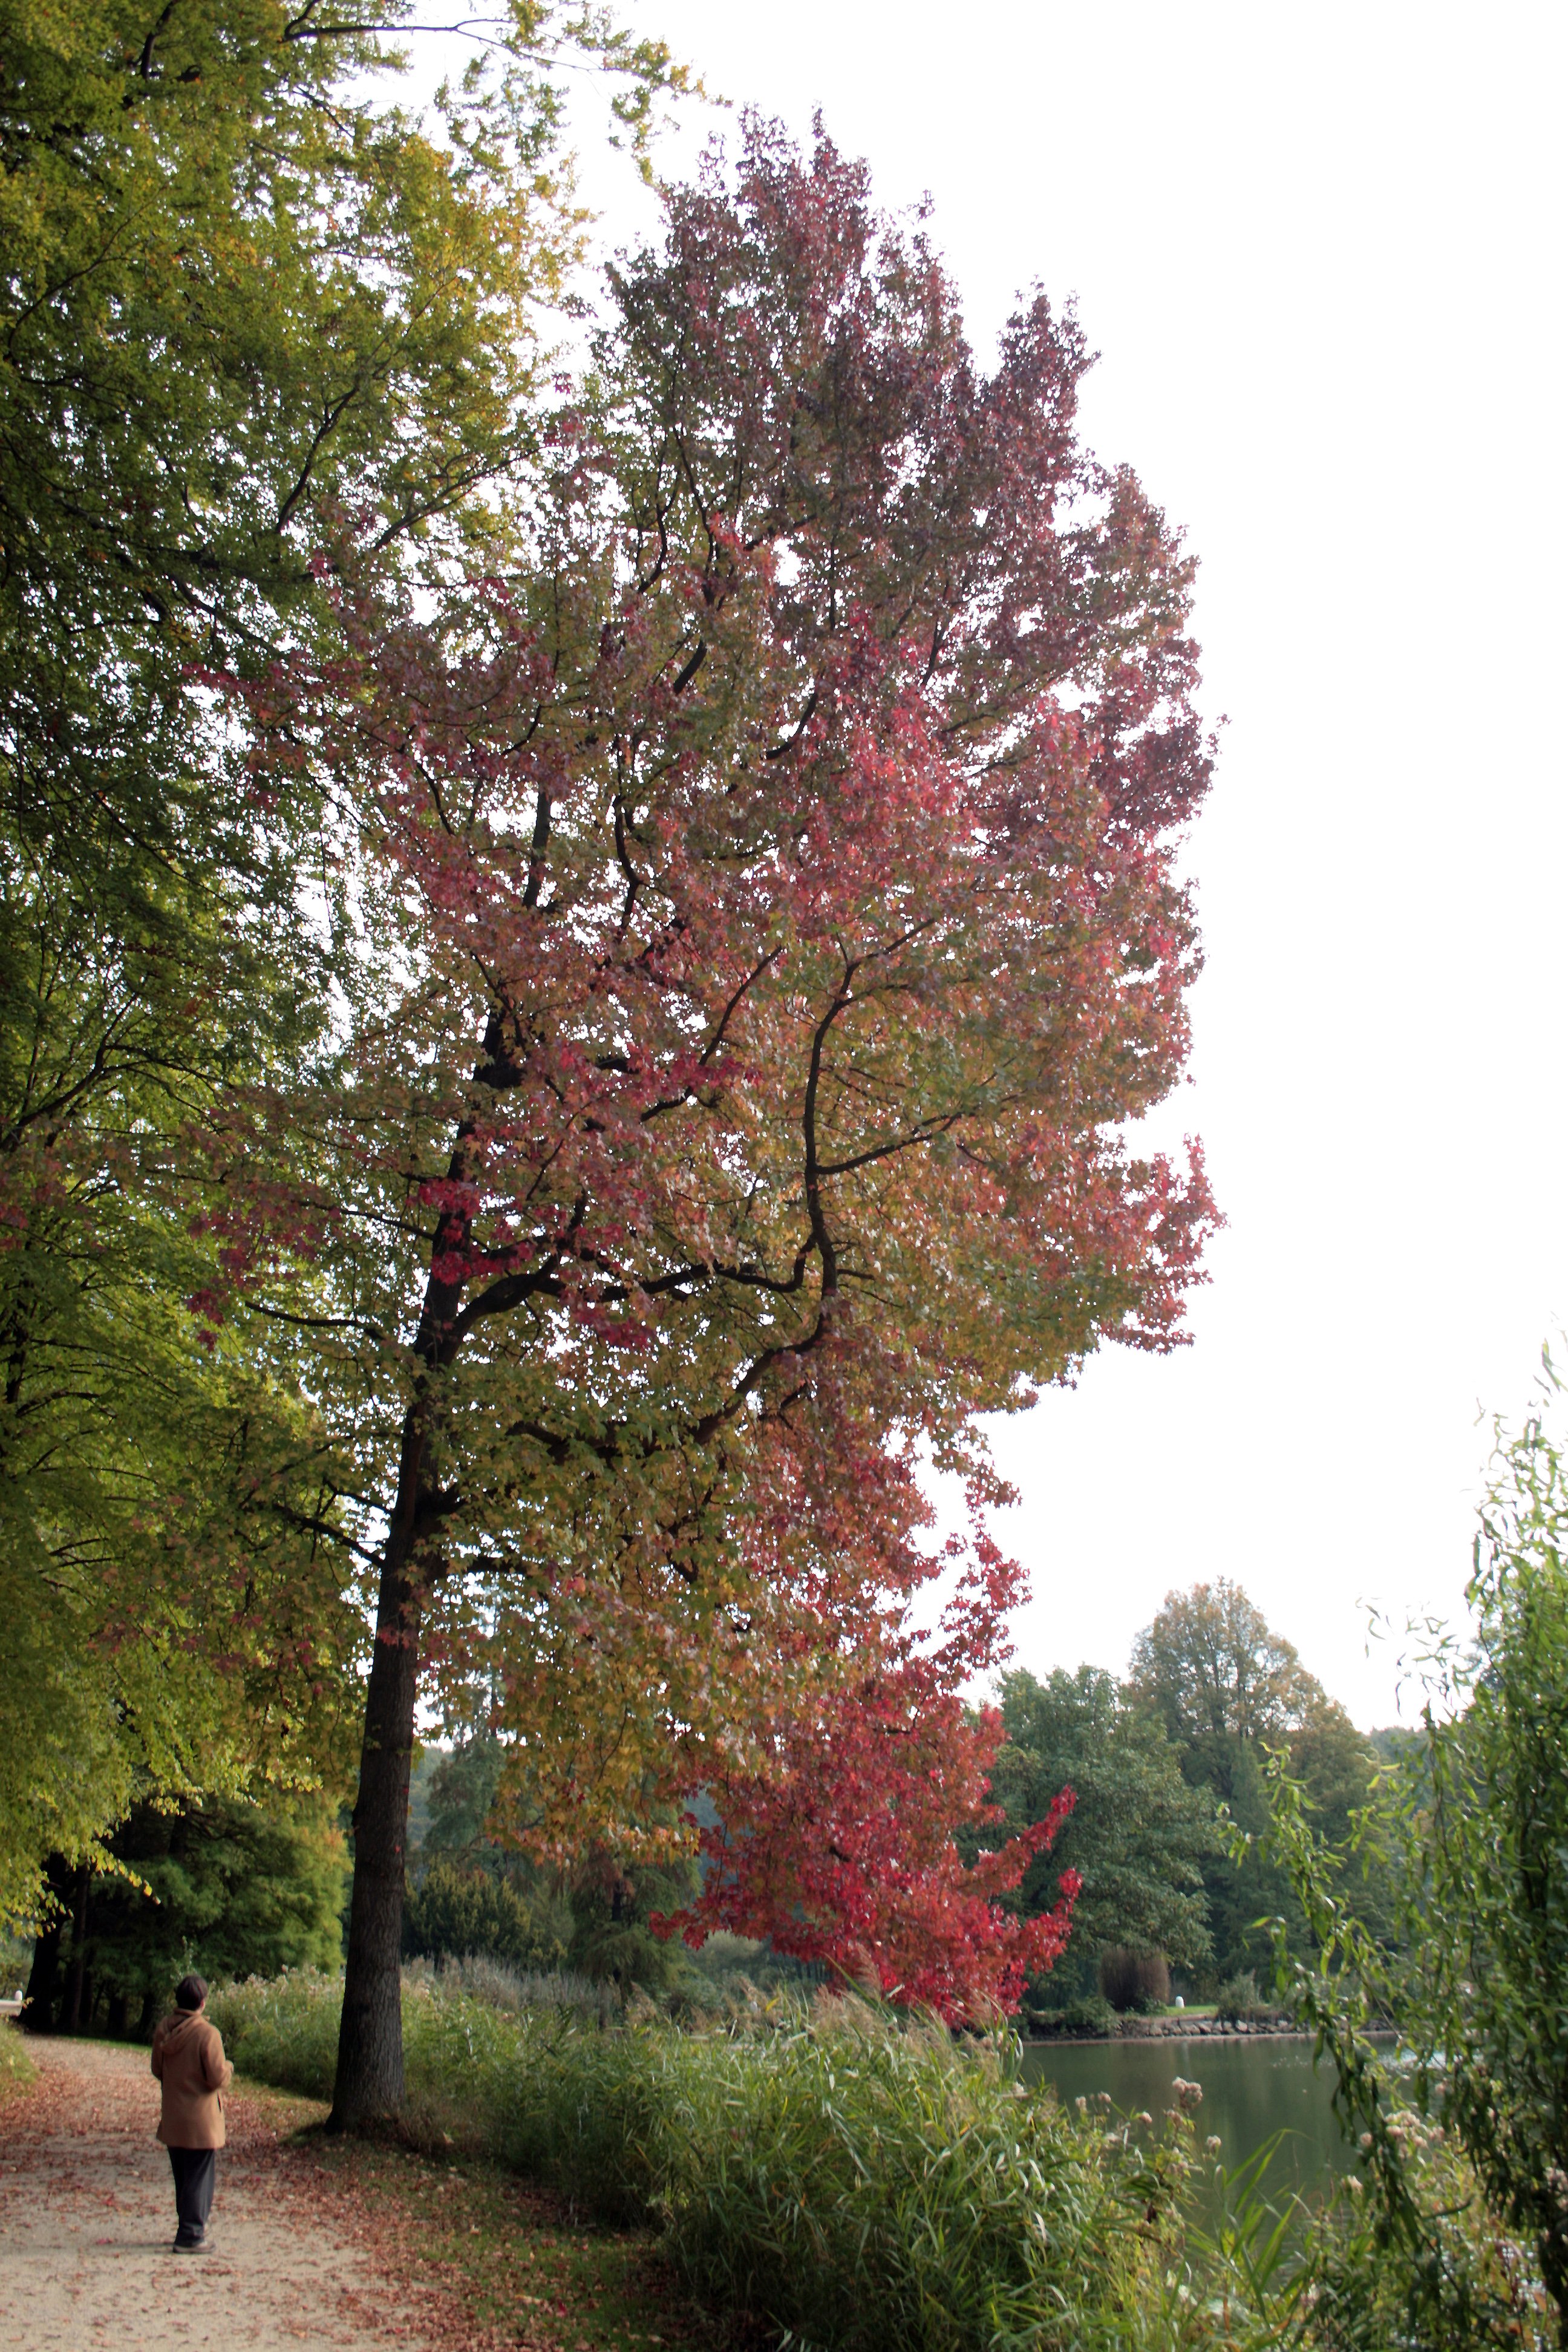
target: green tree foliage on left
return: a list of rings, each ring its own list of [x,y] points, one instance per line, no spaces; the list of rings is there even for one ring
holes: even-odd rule
[[[289,1967],[334,1968],[341,1958],[342,1910],[348,1874],[346,1846],[332,1808],[321,1798],[270,1795],[258,1801],[217,1800],[174,1810],[139,1803],[108,1840],[109,1868],[57,1871],[57,1906],[36,1943],[24,2016],[31,2031],[86,2032],[98,2023],[112,2034],[148,2034],[184,1972],[193,1968],[214,1982],[273,1975]]]
[[[1118,1945],[1198,1972],[1212,1958],[1204,1885],[1204,1865],[1218,1850],[1212,1800],[1184,1779],[1179,1755],[1158,1719],[1132,1706],[1107,1672],[1087,1664],[1071,1673],[1058,1669],[1043,1683],[1023,1670],[1003,1675],[1000,1695],[1006,1744],[999,1750],[993,1774],[993,1798],[1003,1806],[1010,1831],[1035,1820],[1059,1789],[1071,1787],[1077,1804],[1052,1849],[1031,1866],[1016,1899],[1027,1913],[1050,1908],[1062,1868],[1075,1868],[1084,1882],[1074,1906],[1073,1933],[1060,1962],[1032,1989],[1031,2004],[1058,2008],[1094,1993],[1100,1951]]]
[[[0,7],[0,1609],[10,1630],[0,1675],[0,1913],[25,1917],[41,1898],[46,1857],[81,1862],[140,1793],[242,1789],[258,1768],[302,1780],[342,1771],[341,1697],[356,1654],[355,1560],[333,1498],[345,1479],[309,1407],[209,1311],[220,1259],[205,1215],[233,1172],[200,1149],[213,1105],[237,1088],[319,1067],[330,1045],[322,942],[310,922],[309,874],[331,856],[309,797],[251,791],[201,677],[215,661],[252,675],[291,645],[325,646],[331,621],[311,561],[331,515],[352,509],[388,568],[474,559],[505,526],[508,481],[527,460],[531,300],[557,289],[576,230],[551,173],[559,110],[551,67],[563,44],[615,72],[633,126],[667,72],[662,51],[529,8],[497,25],[492,66],[439,101],[434,131],[384,96],[416,11],[395,0],[370,30],[275,0],[4,0]]]

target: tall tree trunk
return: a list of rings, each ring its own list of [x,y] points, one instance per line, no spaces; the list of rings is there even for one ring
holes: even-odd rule
[[[389,1528],[379,1591],[375,1638],[368,1685],[359,1786],[353,1815],[354,1862],[342,2013],[330,2130],[348,2130],[372,2126],[395,2115],[404,2102],[404,2070],[400,1997],[402,1927],[410,1772],[415,1727],[423,1591],[417,1570],[423,1453],[423,1414],[416,1404],[405,1418],[397,1501]]]
[[[90,1873],[85,1864],[80,1870],[77,1908],[73,1920],[71,1958],[63,2029],[67,2033],[76,2034],[81,2027],[83,1991],[87,1955],[87,1932]]]
[[[429,1467],[430,1381],[455,1360],[453,1328],[468,1277],[439,1279],[435,1269],[465,1255],[470,1222],[462,1210],[447,1210],[437,1221],[420,1318],[411,1352],[422,1370],[404,1422],[396,1494],[384,1548],[354,1822],[354,1864],[338,2059],[330,2130],[369,2127],[398,2113],[405,2098],[400,1982],[407,1815],[422,1621],[426,1596],[440,1570],[439,1531],[445,1508]],[[496,1089],[516,1083],[518,1072],[504,1052],[500,1010],[491,1010],[474,1083]],[[542,794],[534,835],[535,866],[524,903],[536,903],[550,805]],[[455,1136],[447,1175],[456,1183],[466,1178],[473,1125],[465,1119]]]

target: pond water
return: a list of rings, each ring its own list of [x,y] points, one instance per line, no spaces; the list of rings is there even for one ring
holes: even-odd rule
[[[1036,2042],[1024,2045],[1022,2072],[1026,2080],[1052,2082],[1064,2103],[1107,2091],[1116,2109],[1131,2113],[1145,2109],[1159,2121],[1172,2103],[1172,2085],[1178,2075],[1201,2084],[1205,2096],[1194,2116],[1199,2143],[1212,2134],[1222,2140],[1217,2164],[1232,2171],[1277,2134],[1285,2135],[1265,2177],[1268,2194],[1320,2186],[1326,2173],[1353,2169],[1353,2151],[1340,2131],[1331,2105],[1334,2076],[1331,2062],[1313,2069],[1311,2042],[1280,2038],[1161,2037],[1067,2045]]]

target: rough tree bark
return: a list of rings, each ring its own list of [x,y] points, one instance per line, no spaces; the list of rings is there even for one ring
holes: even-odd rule
[[[396,1492],[384,1551],[353,1826],[354,1864],[339,2049],[330,2130],[371,2129],[401,2110],[405,2087],[400,1994],[402,1928],[410,1775],[417,1699],[420,1636],[426,1601],[440,1570],[440,1528],[447,1506],[430,1469],[432,1381],[456,1358],[464,1282],[437,1280],[434,1266],[460,1259],[469,1240],[469,1220],[459,1212],[445,1211],[437,1224],[421,1315],[411,1352],[420,1370],[403,1427]],[[500,1016],[492,1013],[475,1083],[496,1090],[516,1081],[517,1070],[503,1052]],[[455,1139],[447,1173],[454,1183],[465,1181],[473,1128],[465,1121]]]
[[[440,1282],[429,1276],[414,1351],[422,1367],[422,1384],[405,1415],[395,1498],[384,1550],[374,1643],[367,1691],[359,1789],[353,1813],[354,1864],[340,2043],[330,2129],[371,2127],[399,2111],[405,2095],[400,1996],[401,1945],[407,1818],[424,1604],[440,1564],[437,1547],[443,1501],[429,1473],[430,1374],[452,1360],[452,1327],[461,1286]],[[435,1261],[458,1239],[464,1221],[447,1214],[438,1223],[433,1252]],[[467,1138],[460,1136],[451,1164],[459,1172]]]
[[[395,2115],[404,2101],[404,2070],[400,1997],[401,1943],[409,1785],[416,1698],[422,1591],[417,1570],[423,1432],[417,1406],[405,1418],[398,1496],[384,1554],[374,1646],[368,1685],[359,1788],[353,1814],[354,1862],[344,1993],[331,2130],[359,2129]]]

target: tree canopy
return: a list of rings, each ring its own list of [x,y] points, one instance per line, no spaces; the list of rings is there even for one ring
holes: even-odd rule
[[[331,1968],[339,1962],[349,1860],[334,1807],[319,1797],[286,1797],[271,1791],[259,1801],[216,1799],[189,1806],[136,1804],[114,1832],[108,1847],[114,1867],[96,1872],[86,1864],[61,1874],[60,1903],[37,1941],[24,2015],[32,2030],[85,2031],[101,2011],[111,2032],[150,2031],[156,2015],[171,2006],[177,1979],[193,1968],[216,1982],[300,1967]]]
[[[73,16],[20,0],[0,64],[0,1496],[8,1609],[29,1631],[5,1669],[34,1738],[9,1749],[0,1899],[26,1907],[49,1852],[74,1866],[129,1805],[335,1778],[374,1574],[339,2119],[396,2103],[396,1969],[416,1697],[493,1689],[511,1832],[553,1860],[678,1847],[693,1790],[720,1783],[752,1806],[889,1733],[936,1740],[978,1799],[981,1752],[908,1611],[935,1572],[919,1462],[963,1472],[974,1511],[950,1641],[988,1655],[1016,1578],[988,1544],[982,1412],[1016,1408],[1105,1340],[1174,1345],[1213,1213],[1200,1160],[1136,1156],[1125,1130],[1180,1075],[1196,933],[1174,859],[1209,777],[1187,622],[1193,565],[1130,471],[1101,467],[1077,436],[1082,334],[1037,297],[982,372],[925,237],[877,214],[863,169],[758,121],[664,199],[664,233],[607,274],[587,368],[559,377],[539,361],[538,305],[560,293],[578,233],[556,161],[562,54],[606,69],[634,131],[675,73],[658,46],[519,5],[426,123],[386,95],[411,5],[368,27],[265,0],[91,0]]]
[[[1160,1717],[1171,1739],[1194,1754],[1223,1756],[1226,1743],[1281,1738],[1300,1725],[1307,1712],[1324,1699],[1321,1685],[1304,1669],[1293,1646],[1273,1633],[1241,1587],[1221,1577],[1214,1585],[1198,1584],[1188,1593],[1169,1592],[1159,1614],[1133,1643],[1129,1678],[1141,1701]]]
[[[779,1696],[861,1637],[868,1595],[906,1593],[927,1574],[911,1446],[977,1467],[974,1415],[1016,1404],[1106,1337],[1170,1345],[1211,1212],[1202,1173],[1127,1153],[1122,1124],[1167,1091],[1183,1062],[1194,928],[1171,858],[1209,774],[1185,624],[1192,566],[1130,475],[1099,467],[1073,430],[1082,337],[1038,299],[1015,320],[991,378],[975,371],[934,257],[875,215],[860,169],[752,125],[738,165],[668,194],[668,236],[616,272],[594,384],[559,410],[526,568],[455,589],[432,615],[403,611],[339,549],[344,655],[245,685],[258,792],[331,795],[353,1030],[331,1097],[288,1107],[304,1191],[266,1174],[274,1097],[236,1089],[211,1150],[225,1170],[226,1313],[291,1313],[356,1433],[359,1488],[388,1518],[356,1854],[356,1907],[391,1969],[417,1647],[461,1648],[475,1594],[488,1591],[508,1714],[541,1825],[610,1823],[753,1744]],[[337,1290],[330,1317],[290,1298],[289,1266],[302,1229]],[[352,1935],[348,2036],[363,2022]]]
[[[1097,1956],[1109,1946],[1161,1955],[1181,1969],[1199,1973],[1212,1958],[1202,1865],[1220,1851],[1210,1801],[1184,1779],[1180,1756],[1159,1721],[1139,1707],[1105,1670],[1085,1665],[1073,1673],[1058,1668],[1043,1683],[1021,1669],[1005,1673],[1001,1680],[1001,1717],[1007,1737],[993,1765],[993,1791],[1012,1827],[1038,1819],[1060,1788],[1071,1788],[1077,1800],[1049,1857],[1030,1864],[1016,1898],[1026,1913],[1049,1907],[1055,1899],[1054,1874],[1065,1865],[1079,1878],[1070,1944],[1046,1997],[1056,2001],[1094,1990]]]
[[[1070,1787],[1039,1790],[1037,1810],[1013,1823],[991,1796],[991,1776],[1004,1725],[996,1709],[970,1710],[962,1698],[963,1683],[988,1663],[1002,1639],[1001,1605],[968,1609],[950,1606],[938,1643],[887,1638],[875,1666],[862,1651],[859,1675],[781,1723],[768,1769],[726,1771],[709,1787],[701,1845],[706,1872],[700,1896],[662,1925],[681,1927],[694,1946],[715,1928],[769,1940],[776,1953],[828,1968],[837,1982],[861,1982],[881,1996],[928,2008],[952,2021],[973,2021],[1016,2010],[1026,1981],[1051,1970],[1068,1938],[1080,1881],[1071,1866],[1056,1874],[1051,1894],[1023,1915],[1009,1899],[1031,1869],[1037,1883],[1076,1800]]]
[[[1292,1645],[1274,1633],[1240,1586],[1223,1579],[1168,1595],[1162,1610],[1133,1643],[1128,1691],[1131,1701],[1161,1722],[1190,1784],[1212,1792],[1252,1842],[1242,1853],[1212,1849],[1203,1867],[1210,1928],[1221,1975],[1265,1968],[1268,1959],[1270,1916],[1300,1916],[1287,1874],[1267,1860],[1261,1840],[1269,1820],[1266,1781],[1269,1751],[1289,1756],[1322,1834],[1342,1846],[1351,1834],[1353,1814],[1369,1798],[1378,1762],[1373,1745],[1303,1666]],[[1363,1917],[1382,1931],[1391,1927],[1390,1889],[1381,1874],[1367,1873],[1357,1895]]]

